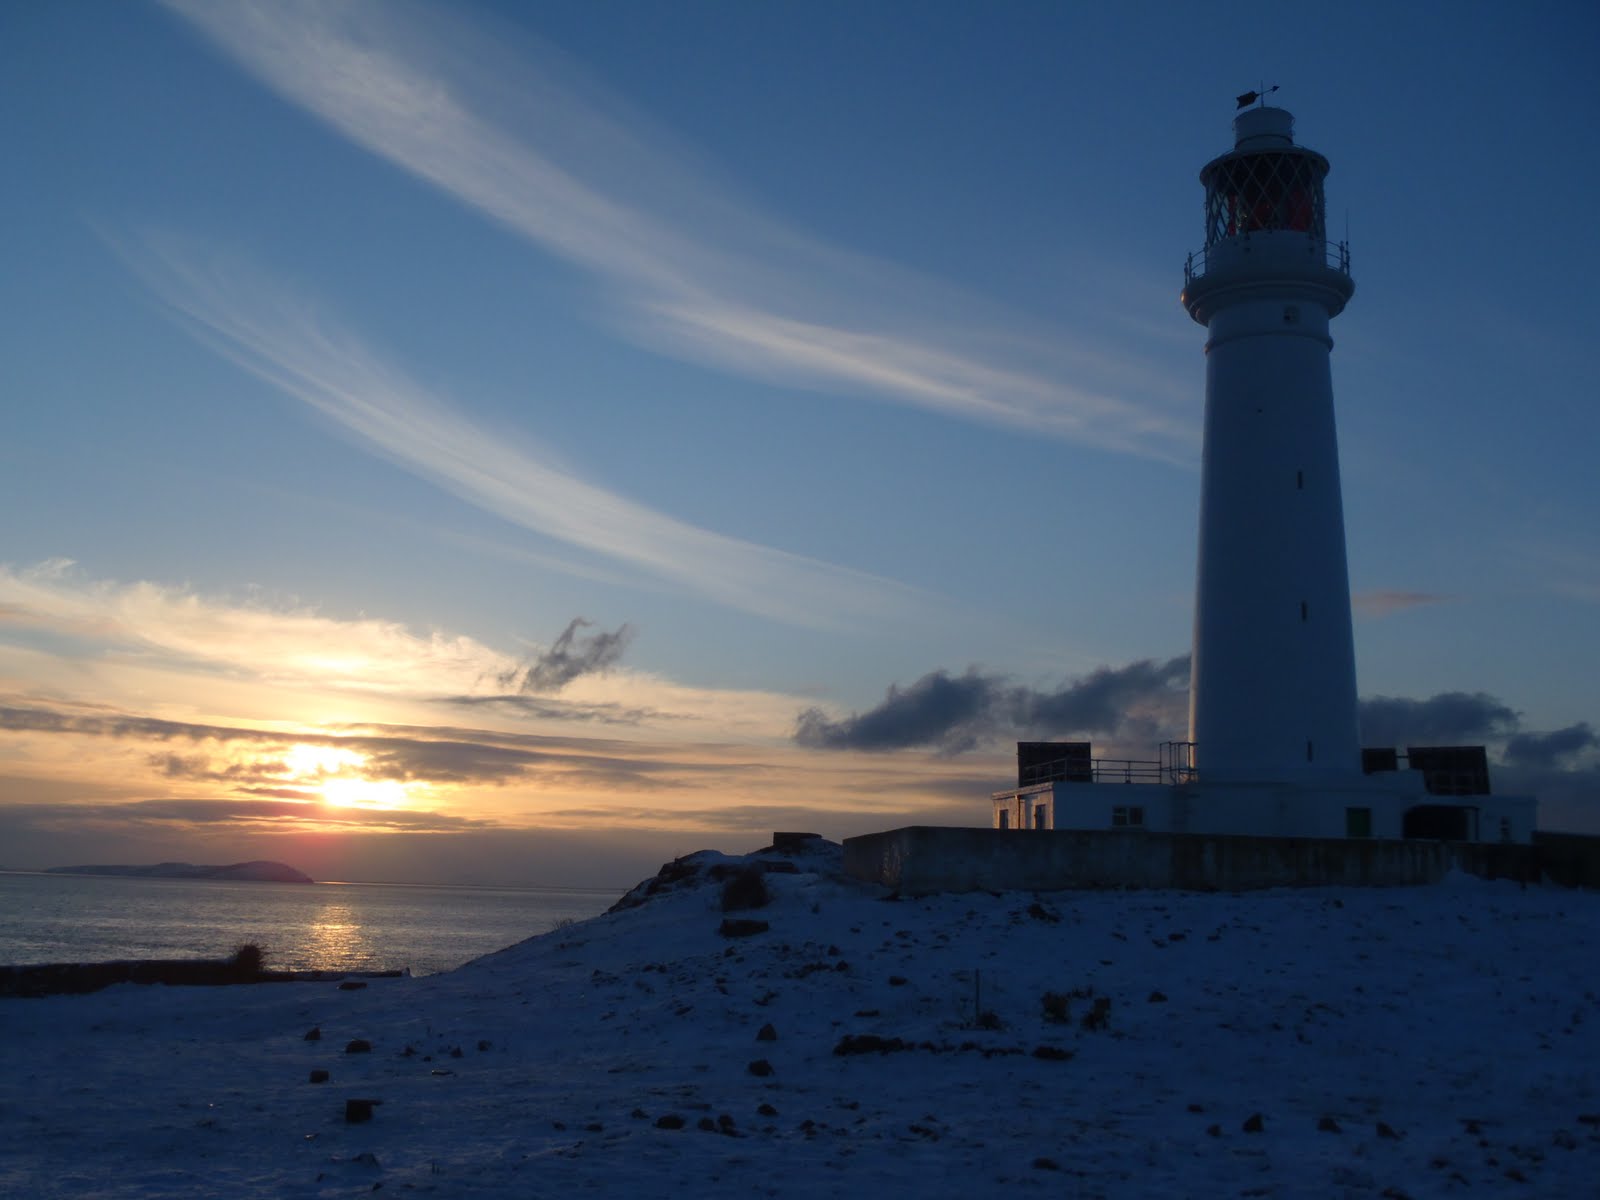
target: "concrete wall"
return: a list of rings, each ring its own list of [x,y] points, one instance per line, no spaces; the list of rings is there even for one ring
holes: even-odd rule
[[[1177,888],[1195,890],[1244,890],[1282,886],[1422,884],[1439,881],[1453,866],[1487,878],[1541,879],[1540,848],[1529,846],[1378,839],[1249,837],[1122,831],[1030,831],[914,826],[844,840],[844,866],[850,876],[916,895],[937,892],[1127,888]]]
[[[1535,832],[1533,841],[1540,854],[1543,873],[1552,881],[1571,887],[1600,888],[1600,836],[1550,832]]]

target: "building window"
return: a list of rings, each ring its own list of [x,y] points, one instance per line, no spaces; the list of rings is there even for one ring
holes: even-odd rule
[[[1353,838],[1370,838],[1372,834],[1372,810],[1368,807],[1347,807],[1346,812],[1346,836]]]
[[[1144,811],[1142,806],[1119,806],[1112,809],[1112,827],[1142,827],[1144,823]]]

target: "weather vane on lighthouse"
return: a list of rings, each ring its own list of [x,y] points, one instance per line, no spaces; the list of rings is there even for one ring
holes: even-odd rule
[[[1275,84],[1268,87],[1260,85],[1262,90],[1250,91],[1236,96],[1236,108],[1244,109],[1260,100],[1264,103],[1266,96],[1279,90],[1279,85]]]

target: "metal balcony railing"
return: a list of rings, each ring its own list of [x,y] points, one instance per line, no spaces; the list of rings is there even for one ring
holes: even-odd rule
[[[1211,255],[1236,262],[1239,243],[1248,243],[1251,235],[1243,234],[1227,242],[1190,253],[1185,263],[1185,283],[1186,287],[1203,277],[1211,267]],[[1349,243],[1328,241],[1318,238],[1307,237],[1307,254],[1315,260],[1320,250],[1321,264],[1348,277],[1351,272]]]

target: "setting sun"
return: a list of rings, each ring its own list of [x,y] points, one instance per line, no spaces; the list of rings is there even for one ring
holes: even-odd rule
[[[324,780],[320,786],[324,802],[335,807],[362,807],[392,809],[406,806],[411,799],[408,784],[393,780],[370,780],[359,778],[341,777]]]
[[[298,743],[291,747],[284,756],[285,768],[292,777],[302,780],[321,777],[332,773],[360,767],[365,761],[365,757],[354,751],[332,746]]]

